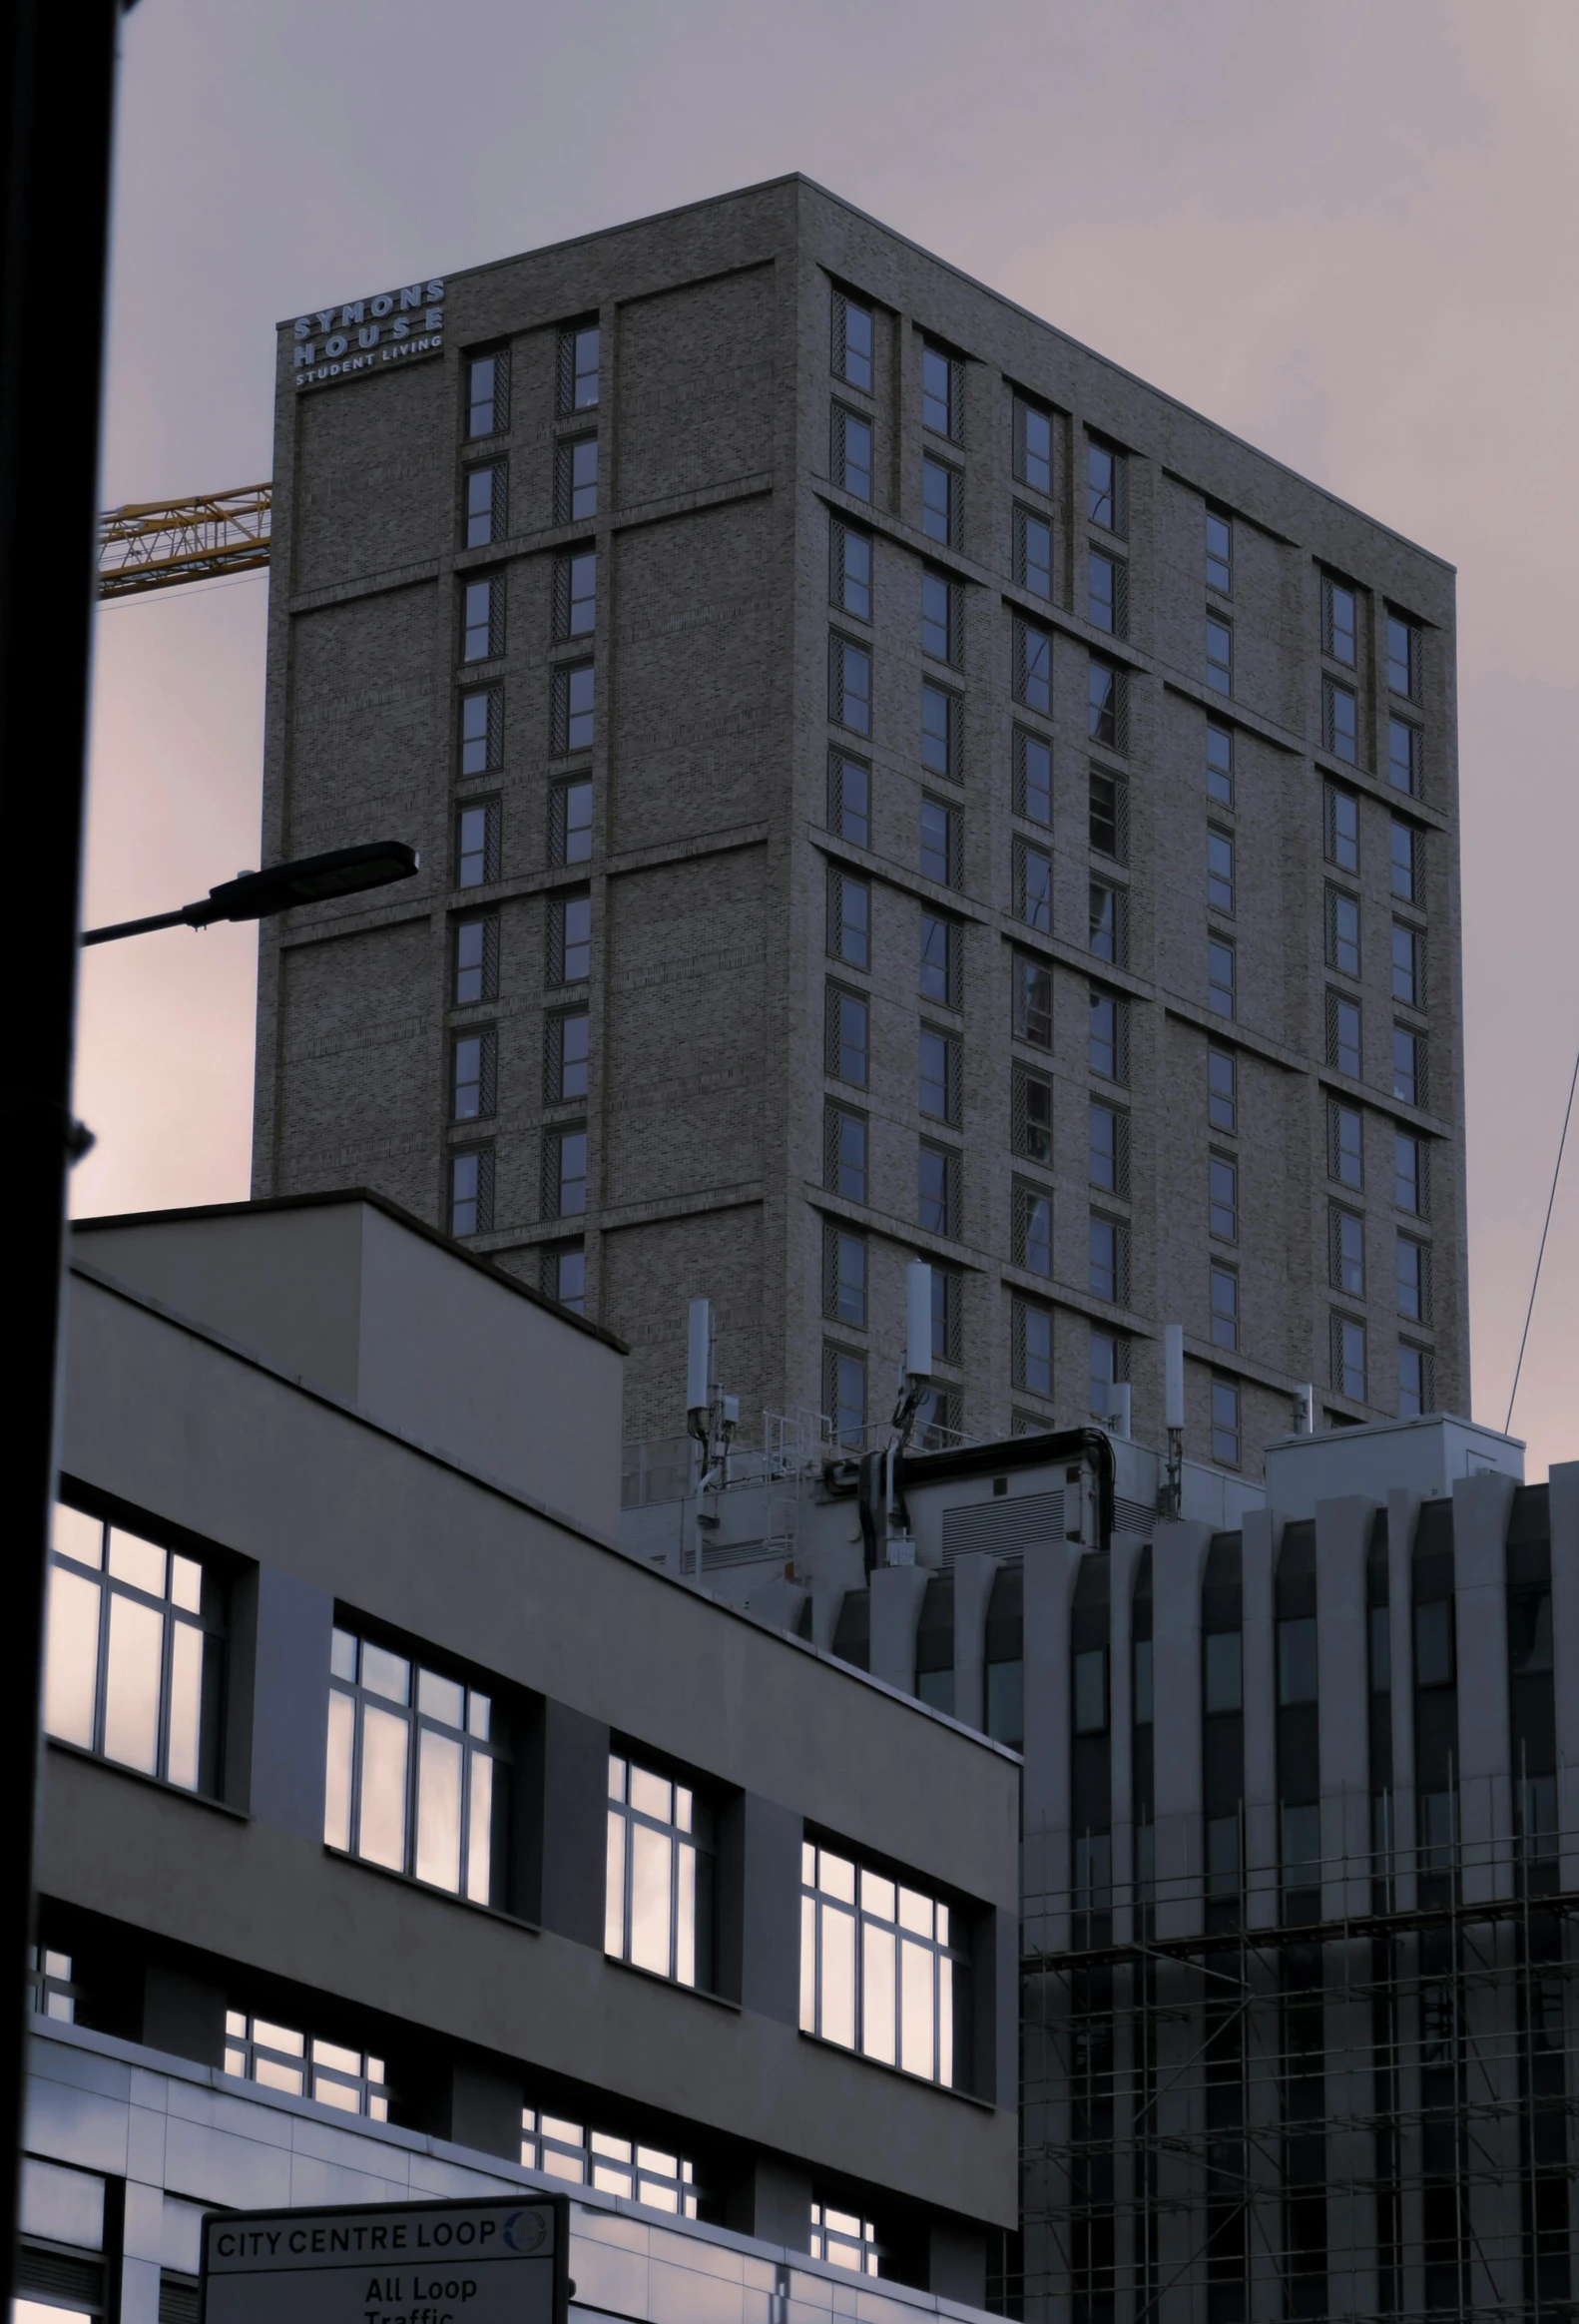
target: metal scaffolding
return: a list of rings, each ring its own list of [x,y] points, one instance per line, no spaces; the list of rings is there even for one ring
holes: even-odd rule
[[[1114,1904],[1107,1892],[1028,1898],[1023,1956],[1022,2248],[1002,2287],[1002,2307],[1051,2324],[1263,2324],[1263,2320],[1518,2318],[1548,2324],[1575,2316],[1575,2027],[1579,1891],[1558,1886],[1570,1844],[1535,1862],[1467,1865],[1463,1848],[1419,1850],[1415,1863],[1322,1865],[1322,1888],[1303,1898],[1179,1893]],[[1336,1893],[1369,1907],[1318,1917]]]
[[[103,600],[266,567],[270,555],[271,481],[248,487],[165,503],[137,504],[106,512],[100,517],[98,594]]]

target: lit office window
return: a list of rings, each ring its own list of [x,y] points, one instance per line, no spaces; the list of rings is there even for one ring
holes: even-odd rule
[[[306,2096],[342,2111],[386,2122],[389,2099],[383,2059],[245,2013],[227,2011],[224,2071],[293,2095]]]
[[[853,2272],[876,2276],[879,2272],[879,2255],[874,2222],[825,2204],[813,2202],[810,2207],[809,2251],[811,2256]]]
[[[199,1561],[57,1502],[52,1527],[45,1680],[45,1729],[51,1736],[190,1791],[214,1791],[216,1783],[223,1649],[222,1594],[216,1579]]]
[[[496,1736],[491,1698],[372,1642],[337,1628],[332,1632],[324,1826],[324,1844],[484,1905],[495,1902],[496,1843],[505,1829],[508,1762]]]
[[[692,2160],[534,2108],[522,2109],[520,2153],[521,2166],[570,2183],[590,2186],[672,2215],[698,2217],[698,2192]]]
[[[618,1755],[609,1756],[608,1787],[605,1952],[610,1956],[678,1984],[708,1988],[712,1985],[713,1849],[710,1812],[690,1788]]]
[[[805,2032],[921,2077],[951,2086],[961,2079],[955,2030],[965,2031],[965,1962],[951,1940],[952,1915],[948,1905],[810,1842],[802,1844],[800,2027]]]

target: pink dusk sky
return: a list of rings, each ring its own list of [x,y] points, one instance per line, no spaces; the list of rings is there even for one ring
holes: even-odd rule
[[[446,273],[797,169],[1456,565],[1459,577],[1460,736],[1474,1418],[1502,1427],[1579,1028],[1579,769],[1575,766],[1579,328],[1574,250],[1579,174],[1579,13],[1568,0],[984,0],[946,8],[934,0],[587,0],[567,12],[505,0],[289,0],[216,8],[210,0],[143,0],[125,23],[103,493],[105,506],[254,483],[269,474],[274,319],[393,281]],[[88,923],[171,907],[259,860],[265,578],[256,576],[108,605],[98,617],[86,905]],[[99,1143],[74,1176],[77,1214],[245,1198],[249,1185],[256,938],[252,930],[177,931],[86,955],[76,1101]],[[1564,1168],[1515,1418],[1533,1479],[1579,1451],[1579,1134]],[[69,296],[37,323],[41,360],[70,359]]]

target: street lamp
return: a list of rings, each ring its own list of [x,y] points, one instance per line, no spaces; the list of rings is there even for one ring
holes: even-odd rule
[[[257,872],[245,872],[210,889],[208,897],[170,912],[84,931],[80,940],[83,947],[179,925],[201,928],[221,920],[240,921],[268,917],[290,908],[390,884],[415,875],[420,860],[416,851],[399,841],[383,841],[328,852]]]

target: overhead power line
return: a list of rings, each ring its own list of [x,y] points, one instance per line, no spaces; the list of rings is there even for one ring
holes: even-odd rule
[[[1574,1102],[1575,1090],[1579,1083],[1579,1051],[1576,1057],[1541,1238],[1503,1433],[1510,1433],[1512,1417],[1533,1310]]]

